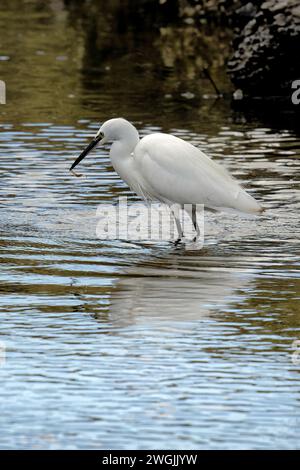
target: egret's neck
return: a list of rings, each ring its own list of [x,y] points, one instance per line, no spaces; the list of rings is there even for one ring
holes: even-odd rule
[[[115,141],[112,146],[112,148],[116,149],[120,149],[122,148],[128,152],[131,153],[139,142],[139,134],[137,130],[132,124],[128,123],[127,123],[126,127],[120,130],[118,137]]]
[[[131,185],[131,176],[133,176],[134,166],[134,162],[132,154],[135,148],[139,141],[139,135],[137,130],[132,126],[124,136],[113,142],[110,151],[110,155],[111,161],[113,166],[116,171],[127,184]]]
[[[138,132],[134,126],[129,123],[127,127],[120,132],[120,134],[117,139],[113,143],[110,152],[111,158],[115,160],[124,158],[129,157],[134,150],[139,141],[139,136]]]

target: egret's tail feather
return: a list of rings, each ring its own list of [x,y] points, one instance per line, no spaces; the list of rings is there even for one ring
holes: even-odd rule
[[[259,204],[254,198],[244,191],[243,191],[236,200],[235,203],[230,206],[223,206],[215,207],[217,206],[212,207],[213,210],[244,215],[254,216],[261,215],[267,210]]]
[[[235,209],[240,212],[248,214],[257,215],[263,213],[264,209],[252,196],[245,191],[245,190],[242,189],[238,192],[235,203],[231,208]]]

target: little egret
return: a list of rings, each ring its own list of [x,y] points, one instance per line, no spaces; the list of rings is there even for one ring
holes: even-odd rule
[[[122,118],[115,118],[104,122],[93,139],[71,166],[70,171],[74,169],[83,158],[94,148],[109,141],[113,142],[110,151],[111,162],[115,170],[134,192],[145,200],[163,202],[171,207],[178,204],[182,208],[185,204],[192,208],[189,213],[198,237],[199,229],[196,218],[196,204],[200,204],[212,210],[228,210],[251,214],[259,214],[264,210],[255,199],[247,193],[225,169],[207,156],[202,151],[186,141],[172,135],[161,133],[150,134],[140,139],[137,129],[129,122]],[[175,219],[178,232],[177,244],[184,237],[177,212],[172,210]]]

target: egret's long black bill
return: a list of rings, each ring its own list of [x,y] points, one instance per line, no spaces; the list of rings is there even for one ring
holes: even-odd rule
[[[87,154],[91,152],[91,151],[97,144],[101,139],[101,136],[97,137],[95,137],[90,143],[82,152],[70,167],[70,171],[72,171],[83,159]]]

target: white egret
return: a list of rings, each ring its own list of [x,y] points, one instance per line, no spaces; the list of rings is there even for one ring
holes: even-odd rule
[[[199,230],[196,218],[196,203],[213,210],[231,210],[251,214],[259,214],[264,210],[255,199],[247,193],[225,169],[207,156],[202,151],[186,141],[172,135],[161,133],[150,134],[140,139],[137,129],[129,122],[122,118],[115,118],[107,121],[102,125],[94,138],[72,165],[70,170],[74,169],[81,160],[95,147],[110,141],[113,142],[110,151],[111,162],[115,170],[134,192],[142,198],[151,201],[159,201],[167,204],[171,207],[177,204],[181,206],[188,205],[193,208],[190,212],[194,227],[199,236]],[[177,243],[182,239],[183,234],[180,222],[175,212],[174,212],[178,233]]]

